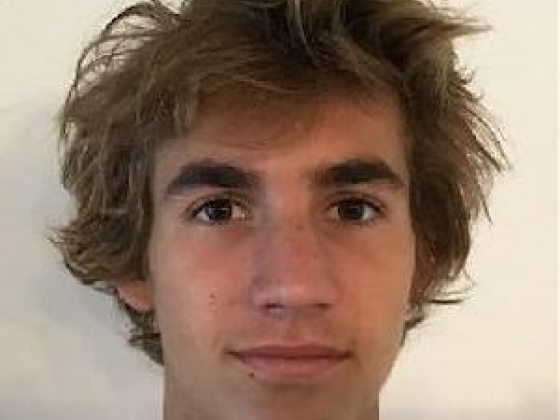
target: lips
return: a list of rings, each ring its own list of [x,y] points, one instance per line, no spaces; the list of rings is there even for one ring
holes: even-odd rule
[[[254,347],[233,352],[232,353],[251,373],[263,379],[274,380],[301,380],[317,378],[325,374],[349,358],[349,352],[328,346],[310,344],[312,345],[289,346],[279,345],[267,345]]]

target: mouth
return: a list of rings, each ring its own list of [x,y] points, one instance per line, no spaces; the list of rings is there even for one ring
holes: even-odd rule
[[[338,367],[350,358],[350,352],[330,347],[318,345],[286,346],[280,345],[267,345],[230,352],[252,375],[264,380],[273,381],[303,381],[316,380],[325,376],[334,369]]]

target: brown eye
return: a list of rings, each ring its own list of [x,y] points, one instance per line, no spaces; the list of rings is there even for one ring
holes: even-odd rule
[[[379,206],[371,203],[363,199],[355,198],[341,201],[335,204],[329,213],[333,218],[343,221],[358,222],[367,222],[376,218],[380,212]]]
[[[220,198],[208,201],[197,208],[193,214],[192,218],[209,224],[216,223],[222,223],[234,220],[245,219],[246,217],[245,210],[239,205],[229,198]]]

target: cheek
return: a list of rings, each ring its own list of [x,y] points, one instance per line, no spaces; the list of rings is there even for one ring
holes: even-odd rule
[[[373,339],[384,337],[391,343],[391,338],[399,339],[406,312],[415,266],[415,256],[414,237],[405,230],[402,234],[380,235],[374,238],[370,235],[354,242],[353,252],[348,252],[348,246],[343,250],[338,248],[339,258],[332,258],[333,268],[338,270],[338,277],[344,279],[346,300],[346,305],[351,308],[352,316],[355,320],[357,328],[361,331],[361,336]]]
[[[193,341],[195,345],[205,348],[219,345],[221,333],[225,320],[231,321],[235,316],[234,309],[242,294],[240,282],[230,281],[234,278],[243,278],[243,267],[235,261],[244,261],[233,247],[224,248],[194,235],[186,235],[175,233],[157,241],[152,242],[149,250],[150,264],[150,277],[154,287],[156,309],[159,323],[165,339],[175,341],[168,346],[176,346],[188,340]]]
[[[400,231],[380,230],[371,234],[366,233],[347,243],[338,243],[331,253],[332,269],[340,267],[339,276],[344,277],[351,277],[346,283],[352,285],[349,290],[361,290],[360,296],[380,301],[379,305],[391,307],[403,302],[407,299],[415,269],[415,255],[414,236],[407,230]]]

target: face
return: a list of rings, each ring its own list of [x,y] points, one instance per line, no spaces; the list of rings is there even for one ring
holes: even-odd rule
[[[156,152],[152,185],[154,217],[148,252],[150,271],[144,300],[155,306],[164,349],[166,419],[321,420],[376,420],[378,394],[398,352],[414,269],[415,241],[411,226],[402,122],[397,108],[389,101],[360,102],[332,94],[295,109],[280,105],[243,112],[227,101],[208,104],[187,138],[167,142]]]

